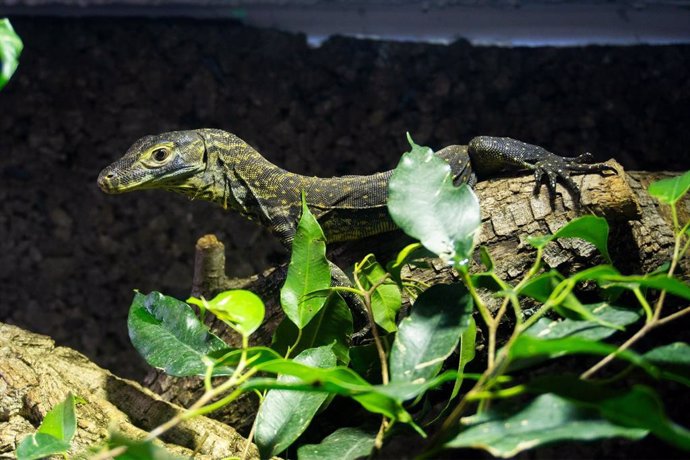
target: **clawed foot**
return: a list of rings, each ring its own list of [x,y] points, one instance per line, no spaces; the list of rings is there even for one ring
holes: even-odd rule
[[[555,198],[556,183],[560,180],[563,184],[572,194],[576,201],[579,201],[580,191],[577,185],[571,178],[571,173],[590,173],[608,171],[616,172],[615,168],[603,163],[589,163],[593,157],[590,153],[586,153],[573,158],[561,157],[552,153],[546,158],[538,161],[533,165],[535,181],[534,195],[538,195],[541,188],[542,179],[546,176],[546,183],[549,190],[549,194],[552,200]]]

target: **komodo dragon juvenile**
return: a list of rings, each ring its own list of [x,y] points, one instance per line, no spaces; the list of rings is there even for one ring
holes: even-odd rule
[[[105,193],[113,194],[143,189],[165,189],[217,203],[267,227],[289,248],[294,237],[301,210],[301,195],[304,190],[307,204],[321,225],[329,243],[359,239],[397,229],[386,208],[388,184],[392,171],[365,176],[348,176],[328,178],[309,177],[288,172],[271,163],[245,142],[233,134],[217,129],[198,129],[147,136],[135,142],[123,157],[104,169],[98,177],[98,184]],[[552,195],[559,178],[577,197],[578,189],[570,177],[570,172],[600,172],[615,169],[602,163],[585,164],[592,159],[589,152],[574,158],[560,157],[540,147],[508,138],[482,136],[473,138],[467,146],[455,145],[446,147],[435,153],[450,164],[455,186],[464,183],[471,185],[500,171],[529,169],[534,171],[537,194],[544,174]]]

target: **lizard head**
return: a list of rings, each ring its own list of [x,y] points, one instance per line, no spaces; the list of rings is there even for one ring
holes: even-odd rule
[[[203,172],[206,167],[206,149],[205,140],[200,131],[178,131],[143,137],[132,145],[123,157],[102,170],[98,178],[98,185],[105,192],[111,194],[122,193],[135,190],[160,188],[183,192],[194,187],[192,179],[196,175]]]

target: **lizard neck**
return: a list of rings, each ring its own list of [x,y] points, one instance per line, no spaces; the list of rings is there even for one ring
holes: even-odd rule
[[[225,208],[234,210],[249,218],[264,221],[270,217],[270,208],[283,204],[299,203],[300,191],[309,185],[313,178],[291,173],[273,164],[243,140],[233,134],[218,130],[203,130],[201,134],[204,139],[207,155],[207,166],[202,176],[202,186],[197,188],[197,197],[216,203]]]

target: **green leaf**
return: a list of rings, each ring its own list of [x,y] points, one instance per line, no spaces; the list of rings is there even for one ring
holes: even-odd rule
[[[397,313],[401,306],[401,294],[397,284],[393,280],[389,279],[379,286],[371,295],[371,305],[375,322],[387,332],[393,332],[397,330],[396,319]],[[362,277],[360,280],[364,289],[368,290],[385,277],[387,273],[371,254],[365,260],[361,268]]]
[[[136,291],[128,316],[128,325],[130,340],[141,356],[152,366],[163,370],[168,374],[174,376],[183,376],[204,375],[208,360],[207,355],[215,351],[228,349],[228,345],[209,331],[205,325],[199,321],[191,307],[185,303],[157,292],[152,292],[145,296]],[[232,369],[216,367],[213,375],[228,375],[232,373]]]
[[[591,268],[575,274],[566,280],[557,272],[553,270],[538,276],[528,282],[519,291],[520,294],[534,298],[543,303],[548,301],[552,302],[553,308],[562,316],[567,318],[590,321],[605,327],[622,330],[622,327],[614,323],[608,322],[604,319],[591,313],[590,309],[586,306],[582,304],[572,292],[573,288],[580,279],[584,276],[583,273],[610,273],[609,267],[604,265]]]
[[[455,349],[462,333],[469,325],[473,307],[472,297],[462,283],[448,285],[440,284],[435,285],[420,294],[414,304],[410,315],[401,322],[390,355],[391,382],[422,382],[434,377],[440,370],[445,360]]]
[[[351,311],[347,304],[340,295],[334,293],[329,296],[325,305],[303,330],[300,340],[296,347],[292,350],[292,355],[297,354],[306,349],[332,344],[332,349],[340,363],[349,364],[349,345],[350,337],[353,333],[353,320]],[[288,318],[284,318],[274,333],[272,347],[284,356],[289,348],[294,345],[298,335],[298,329]]]
[[[549,376],[537,379],[529,384],[530,388],[540,392],[549,391],[576,403],[581,406],[597,410],[604,418],[618,425],[650,431],[656,436],[684,450],[690,450],[690,431],[672,422],[666,415],[660,399],[652,389],[641,385],[636,385],[629,389],[619,390],[589,381],[580,380],[575,376],[562,375],[558,376]]]
[[[255,439],[262,458],[269,458],[281,452],[291,445],[306,429],[316,413],[328,396],[328,392],[316,392],[312,393],[281,390],[270,390],[264,399],[257,414]],[[294,362],[318,368],[330,368],[336,366],[336,357],[330,346],[305,350],[294,358]],[[286,383],[299,382],[300,379],[292,376],[280,375],[277,381]]]
[[[292,254],[285,283],[280,294],[282,308],[290,319],[299,329],[303,329],[324,305],[328,296],[327,288],[331,286],[331,276],[329,264],[326,258],[326,246],[324,233],[315,218],[309,210],[303,195],[302,204],[302,213],[292,245]]]
[[[363,377],[368,381],[374,383],[381,383],[381,371],[380,362],[376,345],[374,342],[361,345],[350,347],[350,367],[358,374]],[[390,349],[390,344],[388,343],[384,344],[385,349]],[[385,340],[390,336],[384,336],[381,340]]]
[[[256,347],[250,347],[246,349],[245,353],[248,367],[258,366],[267,362],[283,358],[278,353],[270,348],[258,346]],[[215,361],[215,366],[228,366],[233,368],[237,366],[240,361],[244,351],[241,349],[225,348],[208,353],[209,358]]]
[[[76,427],[75,402],[74,397],[70,391],[62,403],[57,404],[51,410],[47,412],[37,432],[50,435],[60,440],[70,443],[76,431]]]
[[[488,290],[497,293],[505,293],[507,291],[512,289],[512,286],[503,281],[495,272],[491,271],[489,272],[483,272],[470,275],[471,280],[473,285],[477,288],[487,289]]]
[[[415,388],[407,387],[403,396],[395,392],[395,396],[390,396],[384,386],[373,386],[353,371],[344,367],[338,367],[327,369],[318,368],[302,364],[292,360],[278,359],[256,366],[259,370],[293,376],[300,380],[295,383],[278,381],[274,379],[262,379],[256,378],[249,380],[242,385],[243,390],[284,389],[311,392],[326,392],[350,397],[357,401],[368,411],[384,415],[393,421],[400,421],[406,423],[412,423],[412,418],[402,406],[400,397],[410,395],[411,390],[422,391],[430,385],[439,383],[436,381],[424,384],[417,384]]]
[[[474,244],[474,237],[481,224],[479,203],[473,191],[465,184],[459,188],[454,186],[450,166],[426,147],[417,146],[410,140],[413,149],[404,155],[392,175],[389,182],[388,210],[394,222],[407,234],[419,240],[428,249],[449,263],[459,267],[464,266],[469,262]]]
[[[483,265],[484,265],[487,272],[492,272],[494,268],[494,262],[486,246],[480,246],[480,258]]]
[[[641,317],[640,313],[626,308],[614,306],[603,302],[595,304],[583,305],[591,314],[601,321],[598,322],[570,319],[554,320],[547,318],[541,318],[524,333],[542,339],[554,339],[568,337],[578,337],[590,340],[601,340],[610,336],[617,330],[600,325],[602,321],[619,326],[626,326],[635,322]]]
[[[518,294],[525,296],[530,297],[542,303],[546,302],[551,295],[555,287],[564,277],[554,270],[549,271],[538,275],[532,278],[519,289]]]
[[[677,342],[656,348],[644,354],[643,357],[654,364],[661,369],[662,377],[690,386],[690,345],[683,342]]]
[[[16,450],[16,455],[18,460],[30,460],[46,458],[53,455],[67,452],[71,446],[69,442],[58,439],[53,436],[41,433],[33,433],[35,434],[24,437],[19,443]]]
[[[4,87],[13,75],[18,65],[18,60],[23,48],[23,44],[20,38],[15,32],[8,19],[0,19],[0,63],[1,67],[0,72],[0,90]]]
[[[667,204],[675,204],[690,188],[690,170],[682,175],[671,178],[662,179],[652,183],[648,186],[648,191],[650,195],[656,198],[661,202]]]
[[[594,245],[608,262],[612,262],[608,250],[607,243],[609,232],[609,227],[607,221],[603,218],[589,215],[576,218],[569,222],[552,235],[548,235],[529,238],[527,242],[537,248],[543,248],[549,242],[559,238],[580,238]]]
[[[460,388],[464,379],[464,367],[475,358],[476,350],[476,334],[477,330],[475,321],[471,316],[468,328],[463,331],[460,340],[460,357],[458,365],[458,374],[451,395],[449,402],[455,398],[459,393]]]
[[[265,308],[261,299],[255,294],[246,290],[230,290],[219,293],[211,300],[198,299],[193,297],[187,300],[188,303],[197,305],[211,312],[220,319],[242,335],[248,336],[258,329],[263,321],[265,313]]]
[[[617,351],[618,347],[601,342],[593,341],[578,337],[568,337],[546,340],[525,334],[521,334],[510,349],[510,358],[514,361],[509,368],[513,369],[525,367],[519,360],[525,360],[528,364],[545,359],[553,359],[574,354],[587,354],[605,356]],[[658,369],[639,355],[630,350],[624,350],[616,355],[617,359],[622,359],[638,366],[653,377],[657,377],[661,374]]]
[[[634,289],[637,287],[649,288],[659,290],[664,290],[668,293],[690,301],[690,286],[675,278],[669,277],[665,274],[658,275],[634,276],[614,275],[605,277],[601,277],[596,281],[603,287],[619,286],[628,289]]]
[[[26,460],[43,458],[48,456],[67,452],[70,448],[72,439],[76,431],[77,424],[75,412],[75,401],[72,393],[68,393],[66,399],[62,402],[54,406],[51,410],[47,412],[37,432],[22,439],[17,446],[16,453],[18,460]]]
[[[435,419],[425,424],[425,426],[431,425],[446,414],[452,403],[459,393],[463,382],[466,376],[464,372],[465,366],[474,359],[476,352],[476,336],[477,330],[474,318],[471,317],[469,327],[461,334],[460,341],[460,348],[458,366],[452,391],[450,397],[447,399],[443,409],[438,414]]]
[[[354,460],[363,457],[368,457],[374,447],[375,437],[375,433],[368,432],[359,428],[348,428],[340,428],[322,440],[320,444],[310,444],[301,446],[297,452],[299,460]]]
[[[388,262],[386,269],[396,283],[400,284],[402,283],[401,276],[401,270],[405,264],[412,263],[416,260],[433,257],[435,257],[435,254],[429,251],[421,245],[421,243],[416,242],[408,245],[399,252],[395,260]]]
[[[632,439],[641,439],[648,433],[645,429],[622,427],[610,422],[598,415],[596,410],[579,407],[565,399],[553,394],[544,394],[534,399],[526,405],[510,401],[493,406],[486,412],[465,419],[468,427],[444,446],[454,448],[471,447],[485,450],[497,457],[511,457],[523,451],[557,441],[587,441],[604,438],[621,437]]]

